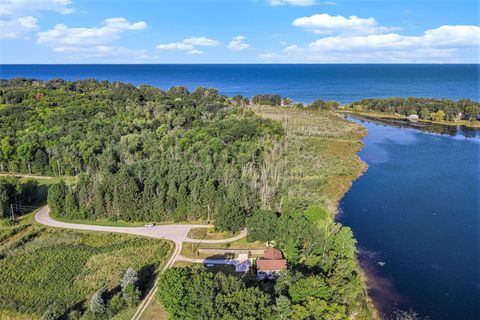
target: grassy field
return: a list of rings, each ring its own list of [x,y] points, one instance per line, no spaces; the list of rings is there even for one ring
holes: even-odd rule
[[[104,286],[111,290],[118,286],[124,272],[130,267],[138,270],[144,281],[149,281],[170,255],[173,246],[170,242],[126,235],[83,232],[46,228],[29,222],[32,217],[25,217],[20,225],[0,228],[0,319],[39,319],[48,307],[54,303],[64,310],[75,308],[84,308],[95,291]]]
[[[263,117],[273,119],[281,122],[286,132],[285,140],[281,153],[276,161],[278,166],[283,167],[284,191],[285,197],[281,202],[292,201],[321,205],[333,215],[336,213],[339,201],[350,187],[353,180],[359,177],[367,168],[366,164],[361,161],[357,154],[362,147],[361,139],[366,133],[366,129],[356,124],[348,122],[335,113],[331,112],[308,110],[300,110],[288,107],[262,107],[251,107],[255,112]]]

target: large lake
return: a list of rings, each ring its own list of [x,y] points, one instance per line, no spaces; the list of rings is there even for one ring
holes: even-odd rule
[[[369,166],[365,174],[357,180],[341,202],[340,222],[352,228],[359,244],[362,265],[371,278],[372,296],[383,312],[390,315],[394,309],[413,309],[422,316],[427,316],[431,319],[480,319],[480,131],[449,128],[449,134],[436,134],[348,117],[352,121],[358,122],[368,129],[368,135],[363,139],[364,146],[359,155]]]
[[[94,78],[101,80],[121,81],[139,85],[143,83],[157,86],[163,89],[176,85],[182,85],[192,89],[201,86],[214,87],[224,94],[229,95],[242,94],[250,97],[260,93],[277,93],[296,101],[309,102],[319,98],[347,103],[364,98],[402,96],[410,96],[453,99],[468,98],[476,100],[480,99],[479,82],[480,64],[461,64],[449,65],[427,64],[301,64],[202,64],[198,65],[0,65],[0,78],[26,77],[44,80],[58,77],[71,80]]]

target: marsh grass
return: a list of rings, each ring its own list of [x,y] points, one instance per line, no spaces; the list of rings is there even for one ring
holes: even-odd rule
[[[283,166],[283,188],[280,192],[282,198],[278,200],[282,203],[297,203],[322,205],[332,216],[336,214],[338,203],[353,182],[367,167],[356,154],[362,147],[361,138],[367,134],[366,129],[354,123],[348,122],[336,113],[328,111],[299,109],[288,107],[253,106],[252,110],[263,117],[281,122],[285,131],[285,136],[281,153],[271,165]],[[287,162],[282,164],[281,160]]]

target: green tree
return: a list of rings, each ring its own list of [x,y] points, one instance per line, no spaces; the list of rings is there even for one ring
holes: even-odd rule
[[[50,210],[54,215],[63,216],[65,213],[64,209],[65,199],[67,192],[67,188],[62,179],[59,183],[53,184],[49,187],[47,200]]]
[[[269,300],[268,296],[257,288],[247,288],[242,290],[233,292],[228,294],[218,294],[215,299],[216,309],[217,316],[222,319],[265,319],[269,317],[272,311],[272,309],[268,306]]]
[[[66,193],[64,204],[64,210],[67,217],[74,218],[77,216],[78,210],[78,205],[76,197],[74,193],[70,190]]]
[[[170,317],[173,319],[189,319],[189,318],[185,310],[185,306],[187,302],[187,288],[189,280],[188,277],[189,275],[187,269],[179,268],[172,268],[162,273],[159,278],[158,283],[158,295],[163,305],[169,313]]]
[[[137,305],[140,301],[141,292],[140,291],[137,286],[131,283],[127,285],[127,286],[123,288],[123,293],[122,295],[124,300],[129,307]]]
[[[259,209],[254,211],[252,215],[248,218],[246,224],[248,231],[248,241],[259,241],[263,242],[276,240],[278,235],[278,218],[275,212],[268,210],[263,210]]]
[[[288,291],[293,303],[295,303],[308,300],[310,298],[317,298],[327,300],[331,297],[331,293],[329,288],[322,277],[318,276],[310,276],[305,278],[299,279],[295,284],[291,285]]]
[[[137,304],[140,300],[140,296],[141,294],[138,288],[138,275],[136,271],[131,268],[128,268],[123,277],[121,282],[122,294],[124,300],[128,306],[133,306]]]
[[[436,112],[434,112],[430,114],[431,119],[436,122],[439,122],[444,120],[445,118],[445,112],[443,110],[439,110]]]
[[[290,300],[286,297],[284,296],[280,296],[276,298],[276,303],[273,309],[276,313],[276,317],[280,320],[284,320],[291,319],[291,317],[293,313]]]
[[[420,112],[420,117],[425,120],[428,120],[430,117],[430,110],[427,108],[422,108]]]
[[[105,300],[106,290],[107,289],[103,288],[95,292],[90,301],[89,308],[92,313],[100,315],[105,314],[106,310],[107,310]]]

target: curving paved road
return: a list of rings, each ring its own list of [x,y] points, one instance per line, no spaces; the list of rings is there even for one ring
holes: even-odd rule
[[[211,243],[226,243],[238,240],[246,236],[246,230],[242,230],[239,235],[226,239],[215,240],[205,239],[193,239],[186,237],[192,228],[204,228],[211,227],[211,225],[187,224],[174,224],[160,225],[148,228],[146,227],[122,227],[102,226],[83,224],[67,223],[56,220],[50,217],[48,206],[43,206],[35,216],[35,220],[40,223],[51,227],[81,230],[105,232],[121,233],[144,236],[154,238],[170,240],[176,242]]]
[[[170,240],[174,242],[175,246],[174,252],[165,265],[162,272],[169,268],[176,262],[180,255],[182,248],[182,242],[205,243],[226,243],[238,240],[246,236],[246,230],[242,230],[239,235],[227,239],[213,240],[207,239],[205,240],[188,238],[187,235],[191,229],[201,227],[203,228],[210,227],[210,225],[184,224],[175,224],[161,225],[148,228],[144,227],[119,227],[101,226],[61,222],[51,218],[49,214],[50,210],[47,205],[39,210],[35,216],[35,220],[39,223],[50,227],[71,229],[80,230],[106,232],[121,233]],[[154,285],[143,301],[142,301],[132,319],[133,320],[139,319],[153,298],[157,289],[157,284],[158,280],[156,280]]]

